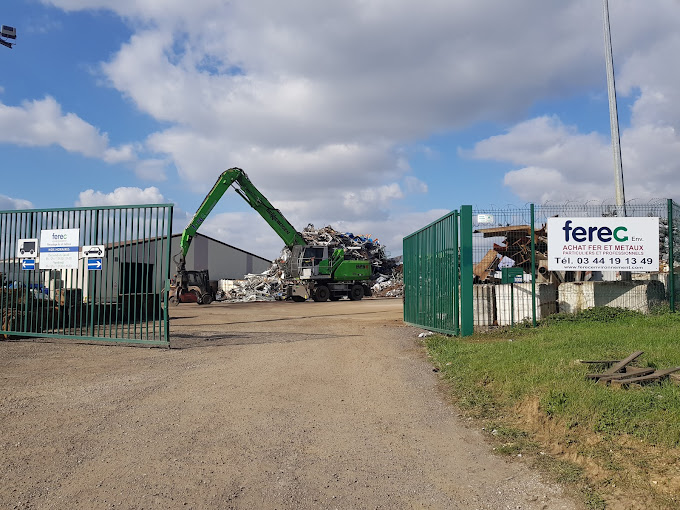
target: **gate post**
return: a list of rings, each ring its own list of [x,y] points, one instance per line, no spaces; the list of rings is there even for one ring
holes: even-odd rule
[[[673,222],[673,199],[667,199],[668,209],[668,240],[669,252],[668,256],[669,270],[669,281],[668,285],[669,291],[669,303],[671,312],[675,312],[675,288],[674,265],[674,245]]]
[[[534,203],[530,204],[531,226],[531,275],[532,297],[532,324],[535,328],[537,324],[536,313],[536,259],[535,236],[535,214]]]
[[[458,211],[454,211],[453,221],[452,244],[454,248],[454,271],[453,275],[454,321],[454,336],[460,336],[460,298],[459,277],[460,265],[459,242],[459,221],[460,215]]]
[[[163,294],[164,310],[163,322],[164,328],[164,340],[169,349],[170,345],[169,318],[169,313],[168,306],[169,304],[170,274],[172,244],[173,204],[170,204],[168,210],[168,222],[167,229],[164,233],[168,243],[168,252],[166,256],[166,261],[164,275],[163,274],[164,286]]]
[[[469,336],[473,334],[474,330],[473,295],[473,271],[472,248],[472,205],[462,205],[460,215],[461,261],[461,336]]]

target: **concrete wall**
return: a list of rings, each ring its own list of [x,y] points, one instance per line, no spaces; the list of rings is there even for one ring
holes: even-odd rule
[[[558,304],[560,312],[574,313],[591,307],[602,306],[618,307],[636,310],[646,313],[655,305],[665,300],[665,285],[659,281],[638,281],[626,282],[622,281],[612,282],[602,281],[604,282],[578,282],[564,283],[560,285]]]
[[[473,308],[473,316],[474,326],[484,329],[494,325],[496,320],[495,284],[477,284],[473,286],[473,297],[474,301]]]
[[[531,319],[533,314],[532,299],[532,283],[517,283],[515,284],[503,284],[495,286],[495,292],[497,324],[503,326]],[[538,320],[556,312],[557,306],[557,290],[554,284],[537,283],[535,300],[536,306],[536,319]]]

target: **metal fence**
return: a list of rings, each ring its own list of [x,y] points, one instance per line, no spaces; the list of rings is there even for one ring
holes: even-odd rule
[[[88,208],[0,211],[0,337],[45,337],[168,345],[169,339],[166,286],[170,276],[170,235],[172,227],[172,204],[155,204],[151,205]]]
[[[404,302],[404,321],[430,330],[450,334],[459,334],[459,255],[458,242],[459,215],[458,211],[454,211],[406,237],[403,242],[404,278],[405,295]]]
[[[475,210],[471,216],[470,232],[462,222],[466,215],[456,211],[412,234],[404,239],[405,321],[431,330],[454,334],[467,334],[466,317],[471,319],[475,332],[524,322],[536,325],[540,319],[557,312],[574,312],[594,306],[613,306],[649,312],[657,308],[675,309],[679,287],[674,266],[680,246],[680,207],[671,200],[657,200],[647,203],[630,202],[623,208],[608,204],[547,204],[522,208],[489,208]],[[659,271],[638,273],[607,271],[549,271],[547,256],[547,218],[558,217],[659,217]],[[443,257],[442,246],[456,255],[449,258],[448,264],[456,264],[453,276],[442,279],[438,260]],[[466,263],[466,254],[471,248],[471,263]],[[451,322],[444,321],[453,306]],[[464,241],[471,232],[471,247]]]

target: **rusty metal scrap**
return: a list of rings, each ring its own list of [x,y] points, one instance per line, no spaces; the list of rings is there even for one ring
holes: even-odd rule
[[[504,257],[511,259],[516,267],[521,267],[527,273],[531,273],[531,225],[518,225],[481,229],[477,229],[473,233],[481,233],[484,238],[499,237],[506,237],[501,243],[493,243],[493,247],[473,269],[473,273],[480,282],[488,282],[497,280],[498,265]],[[546,226],[534,231],[534,238],[537,263],[547,259],[547,237]]]

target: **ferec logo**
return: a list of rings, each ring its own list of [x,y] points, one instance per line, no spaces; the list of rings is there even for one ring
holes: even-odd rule
[[[605,226],[599,227],[591,226],[587,227],[579,226],[572,227],[572,220],[567,220],[562,229],[565,233],[565,242],[572,240],[576,242],[592,242],[595,236],[600,242],[607,243],[613,240],[620,242],[628,241],[629,237],[625,233],[628,229],[623,226],[612,228]]]

